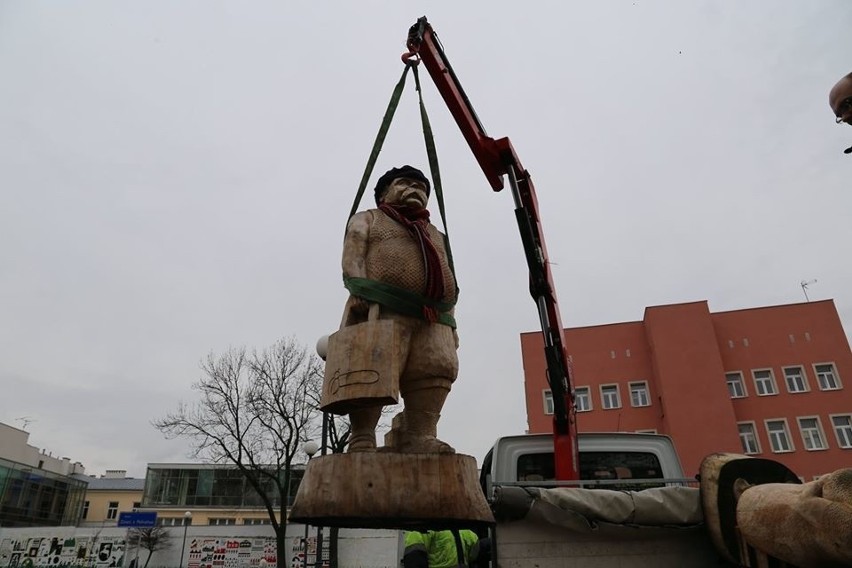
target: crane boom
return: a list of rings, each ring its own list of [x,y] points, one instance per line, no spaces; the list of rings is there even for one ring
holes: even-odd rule
[[[407,42],[408,52],[402,56],[405,63],[416,64],[415,57],[422,61],[455,120],[493,190],[498,192],[504,188],[503,175],[508,177],[515,206],[515,213],[530,274],[530,292],[536,304],[542,329],[548,382],[552,393],[554,408],[553,422],[555,475],[558,480],[574,480],[579,478],[576,436],[576,426],[569,365],[560,313],[539,215],[538,203],[530,174],[522,165],[508,137],[496,140],[488,136],[452,68],[434,31],[424,16],[410,28]]]

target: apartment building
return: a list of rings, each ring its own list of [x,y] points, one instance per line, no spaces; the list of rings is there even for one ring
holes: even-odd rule
[[[807,481],[852,463],[852,353],[833,300],[712,313],[706,301],[647,307],[641,321],[565,329],[565,338],[571,364],[578,431],[621,431],[654,432],[672,436],[688,476],[696,473],[704,456],[719,451],[742,453],[780,461]],[[546,368],[540,331],[520,334],[529,432],[550,432],[553,401],[546,379]]]

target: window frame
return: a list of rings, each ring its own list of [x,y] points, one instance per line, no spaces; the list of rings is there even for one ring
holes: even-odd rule
[[[803,443],[803,449],[807,451],[820,451],[829,449],[826,436],[819,417],[817,414],[812,416],[797,416],[796,420]],[[802,420],[815,420],[815,427],[817,435],[820,439],[822,446],[810,448],[808,446],[808,439],[805,435],[805,430],[802,426]]]
[[[602,410],[613,410],[622,408],[620,393],[620,388],[618,383],[608,383],[599,385],[599,391],[601,398],[601,406]],[[604,394],[604,389],[614,389],[615,396],[616,402],[616,406],[607,406],[606,402],[606,398]]]
[[[810,391],[809,381],[804,367],[800,365],[795,365],[791,366],[782,367],[782,374],[784,377],[786,390],[790,394],[798,394],[805,393]],[[800,372],[803,389],[801,390],[792,390],[790,387],[790,381],[787,374],[787,370],[797,370]]]
[[[630,399],[631,407],[637,408],[648,407],[652,406],[651,401],[650,393],[648,381],[632,381],[628,383],[628,388],[630,395]],[[636,392],[643,392],[645,397],[645,404],[634,404],[634,386],[641,386],[641,391]]]
[[[746,385],[742,371],[733,371],[727,372],[725,374],[726,385],[731,399],[745,398],[748,397],[747,385]],[[743,394],[739,396],[734,396],[731,392],[731,382],[730,377],[734,375],[738,376],[737,377],[739,386]]]
[[[832,428],[839,448],[844,449],[852,449],[852,413],[844,413],[840,414],[830,414],[829,417]],[[836,426],[834,422],[835,418],[847,418],[847,424],[840,427]],[[847,432],[842,438],[840,434],[841,429]],[[845,445],[843,439],[843,438],[847,439]]]
[[[786,418],[771,418],[763,420],[769,443],[769,447],[772,453],[791,453],[796,452],[788,422]],[[783,423],[783,432],[788,442],[789,449],[776,450],[773,441],[773,433],[770,429],[770,423]]]
[[[737,422],[738,431],[738,435],[740,439],[744,455],[758,455],[762,453],[762,449],[758,434],[756,422],[754,421],[743,421],[741,422]],[[743,439],[744,434],[740,430],[740,426],[750,426],[751,430],[751,435],[753,436],[754,444],[756,451],[752,452],[748,451]]]
[[[775,379],[773,370],[770,368],[751,369],[752,376],[755,386],[755,392],[757,396],[773,396],[778,395],[777,381]],[[772,392],[761,393],[759,385],[764,379],[758,379],[757,373],[762,373],[766,371],[769,375],[768,380],[772,388]]]
[[[549,389],[543,389],[542,393],[543,399],[543,408],[545,416],[551,416],[554,414],[555,408],[552,391]]]
[[[589,412],[593,410],[593,403],[591,395],[591,388],[587,385],[575,387],[574,391],[575,401],[575,410],[578,412]],[[579,400],[578,391],[584,391],[584,398],[586,402],[587,408],[581,410],[577,404],[578,398]]]
[[[106,520],[117,520],[118,516],[119,502],[117,501],[109,501],[106,513]]]
[[[842,382],[834,362],[822,362],[820,363],[813,363],[813,369],[819,390],[824,391],[829,391],[842,390]],[[820,379],[820,373],[818,368],[822,366],[828,366],[831,368],[831,372],[835,385],[834,387],[824,388],[821,380]]]

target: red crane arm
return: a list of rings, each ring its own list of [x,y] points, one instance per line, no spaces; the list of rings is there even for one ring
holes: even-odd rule
[[[411,59],[415,57],[422,61],[454,118],[493,190],[500,191],[504,186],[503,175],[508,176],[515,204],[515,211],[530,275],[530,291],[538,310],[544,341],[547,376],[554,402],[554,449],[556,478],[560,480],[574,480],[579,478],[576,438],[576,427],[570,373],[561,318],[539,215],[538,203],[530,174],[522,165],[509,139],[503,138],[496,140],[488,136],[447,59],[431,25],[422,17],[410,28],[407,42],[408,52],[402,56],[405,63],[417,63]]]

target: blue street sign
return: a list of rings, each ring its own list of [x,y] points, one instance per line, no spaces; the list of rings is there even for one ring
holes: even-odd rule
[[[120,512],[117,527],[134,527],[138,528],[147,527],[155,527],[157,523],[157,512]]]

